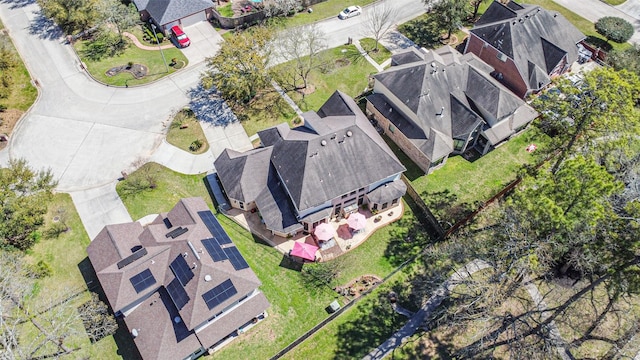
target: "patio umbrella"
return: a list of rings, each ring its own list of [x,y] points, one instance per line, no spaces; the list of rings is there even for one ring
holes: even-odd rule
[[[358,212],[350,215],[349,216],[347,220],[349,227],[356,231],[364,229],[364,228],[366,224],[366,216]]]
[[[334,227],[327,223],[322,223],[315,228],[314,233],[318,240],[327,241],[331,239],[335,236],[335,232]]]
[[[315,254],[319,248],[317,246],[305,243],[295,242],[292,250],[290,254],[297,257],[308,260],[313,261],[315,260]]]

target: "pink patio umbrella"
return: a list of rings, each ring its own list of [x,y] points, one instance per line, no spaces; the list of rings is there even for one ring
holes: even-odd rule
[[[358,231],[364,229],[364,228],[366,224],[366,216],[358,212],[356,213],[350,214],[347,220],[347,223],[351,229]]]
[[[315,261],[315,254],[319,248],[317,246],[305,243],[295,242],[292,250],[289,254],[293,256],[299,257],[306,260]]]
[[[316,236],[318,240],[325,241],[327,241],[331,239],[335,236],[335,232],[334,227],[327,223],[322,223],[317,226],[314,231],[314,235]]]

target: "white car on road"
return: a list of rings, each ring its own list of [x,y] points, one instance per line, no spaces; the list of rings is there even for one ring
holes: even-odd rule
[[[341,19],[346,19],[352,17],[357,16],[362,14],[362,8],[359,6],[350,6],[346,8],[337,16]]]

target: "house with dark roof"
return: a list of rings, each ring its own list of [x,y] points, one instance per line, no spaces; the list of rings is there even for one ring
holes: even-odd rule
[[[261,283],[232,241],[222,228],[201,197],[181,199],[171,211],[159,215],[150,223],[144,226],[137,222],[105,226],[87,248],[89,258],[108,301],[115,314],[122,317],[142,358],[147,359],[194,359],[208,352],[212,352],[267,316],[266,309],[270,306],[263,293],[258,290]]]
[[[353,100],[342,92],[336,91],[317,112],[311,111],[303,114],[305,124],[291,129],[286,123],[259,132],[261,147],[241,153],[227,148],[214,162],[220,180],[232,207],[248,211],[258,211],[265,225],[273,234],[281,236],[293,235],[300,231],[312,232],[318,224],[357,210],[359,206],[368,205],[371,210],[383,210],[397,205],[407,189],[399,176],[406,170]]]
[[[566,72],[579,57],[579,51],[585,48],[580,44],[586,37],[563,16],[556,12],[547,10],[539,6],[520,4],[511,1],[506,4],[494,1],[474,26],[465,47],[465,53],[473,53],[494,68],[493,75],[520,97],[523,98],[532,93],[538,92],[550,83],[552,78]]]
[[[141,16],[141,21],[151,21],[164,32],[172,27],[176,25],[187,26],[195,24],[212,18],[214,3],[210,0],[133,0],[133,1]]]
[[[448,46],[432,51],[420,50],[413,48],[392,56],[392,67],[375,75],[374,93],[367,97],[367,114],[375,119],[385,133],[427,174],[444,164],[450,155],[462,154],[472,149],[483,155],[500,143],[521,130],[538,115],[534,110],[490,75],[493,69],[472,53],[463,55]]]

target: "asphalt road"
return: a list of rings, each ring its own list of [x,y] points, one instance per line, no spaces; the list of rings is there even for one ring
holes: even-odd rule
[[[39,85],[39,98],[14,131],[8,151],[11,158],[26,158],[33,168],[51,168],[59,182],[58,191],[73,191],[104,185],[118,178],[122,170],[128,169],[137,158],[150,156],[162,140],[164,127],[172,112],[188,104],[187,90],[196,84],[205,64],[192,67],[147,86],[134,88],[115,88],[96,83],[81,68],[76,56],[69,45],[64,44],[57,29],[40,20],[38,6],[31,2],[0,2],[0,17],[11,35],[32,76]]]

